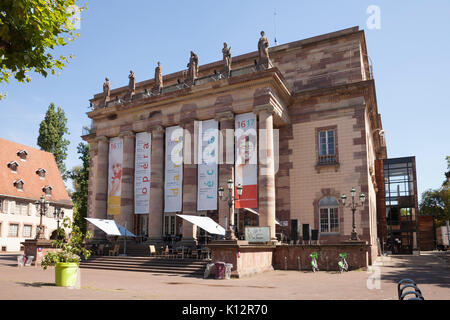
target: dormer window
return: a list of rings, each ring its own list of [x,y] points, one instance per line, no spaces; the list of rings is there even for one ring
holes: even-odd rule
[[[43,168],[41,168],[37,170],[36,173],[41,179],[44,179],[45,178],[46,170]]]
[[[42,189],[42,191],[46,194],[44,195],[51,196],[52,192],[52,189],[54,189],[50,186],[44,186]]]
[[[17,169],[19,165],[16,161],[11,161],[13,162],[9,162],[7,165],[8,168],[13,172],[17,172]]]
[[[15,181],[13,182],[15,183],[13,183],[17,190],[19,191],[23,191],[23,189],[24,181],[20,179]]]
[[[28,153],[25,149],[23,150],[21,150],[17,152],[17,156],[23,161],[27,161],[26,160]]]

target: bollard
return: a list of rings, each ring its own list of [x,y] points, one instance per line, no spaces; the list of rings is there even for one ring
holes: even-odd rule
[[[285,255],[285,270],[287,270],[287,258]]]
[[[300,257],[298,255],[298,260],[297,258],[298,262],[298,270],[301,271]]]

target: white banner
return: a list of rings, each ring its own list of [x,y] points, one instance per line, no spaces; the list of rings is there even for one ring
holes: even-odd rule
[[[150,185],[151,175],[151,133],[145,132],[136,133],[135,167],[135,186],[134,206],[135,214],[149,214],[149,208]]]
[[[198,130],[198,181],[197,204],[197,210],[217,210],[217,195],[218,173],[218,122],[215,120],[207,120],[205,121],[199,121]]]
[[[243,192],[241,197],[235,201],[235,208],[257,208],[258,204],[257,197],[257,133],[257,125],[256,116],[254,113],[236,114],[235,121],[235,189],[239,183],[243,188]]]
[[[165,157],[165,212],[182,212],[182,196],[183,162],[183,130],[180,126],[166,127],[166,144],[165,148],[166,152]]]

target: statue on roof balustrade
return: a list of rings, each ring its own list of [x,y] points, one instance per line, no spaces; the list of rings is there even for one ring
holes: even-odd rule
[[[268,68],[269,64],[269,52],[268,48],[269,44],[267,37],[265,35],[264,31],[261,31],[261,36],[258,42],[258,53],[259,57],[258,61],[258,65]]]
[[[231,53],[231,47],[228,47],[226,42],[224,42],[224,46],[222,50],[223,55],[224,71],[226,77],[230,77],[231,73],[231,64],[232,60]]]
[[[190,54],[190,59],[188,65],[187,63],[188,71],[188,79],[193,85],[194,81],[198,78],[198,57],[192,50]]]

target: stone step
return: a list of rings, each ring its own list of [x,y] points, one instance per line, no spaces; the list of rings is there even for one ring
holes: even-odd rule
[[[167,259],[131,256],[92,256],[89,260],[83,260],[80,264],[81,268],[99,269],[108,270],[117,270],[143,272],[173,274],[194,275],[199,276],[203,274],[206,266],[206,264],[210,261],[189,259]]]
[[[183,275],[202,276],[204,272],[204,269],[197,270],[191,271],[193,270],[185,270],[181,269],[177,270],[162,269],[150,268],[140,268],[118,267],[107,265],[95,265],[81,264],[79,268],[90,269],[110,270],[121,271],[144,272],[151,273],[174,274]]]

